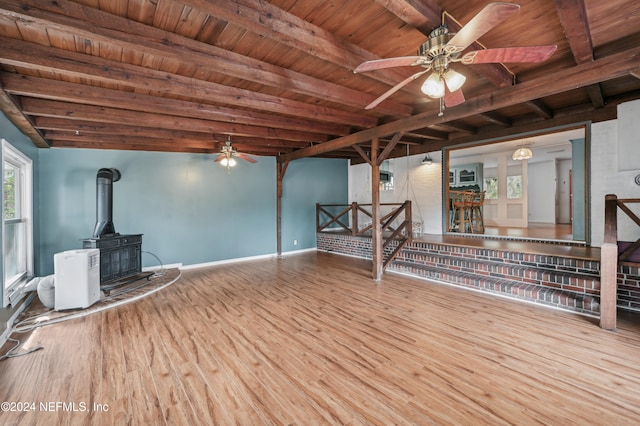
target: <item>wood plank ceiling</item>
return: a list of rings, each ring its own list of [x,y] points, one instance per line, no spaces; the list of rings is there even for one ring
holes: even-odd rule
[[[391,156],[434,151],[446,146],[590,120],[598,121],[616,118],[616,104],[640,98],[640,2],[633,0],[520,0],[520,11],[481,37],[472,49],[555,44],[559,49],[545,63],[455,65],[468,77],[463,89],[467,101],[438,115],[440,103],[420,93],[421,78],[409,84],[370,111],[363,107],[417,70],[408,66],[355,74],[352,69],[367,60],[415,54],[431,30],[443,21],[455,32],[490,2],[475,0],[274,0],[269,2],[258,0],[213,1],[203,0],[0,0],[0,106],[3,112],[40,147],[65,147],[215,153],[229,136],[237,150],[257,155],[278,156],[280,162],[307,156],[350,158],[359,161],[374,137],[380,138],[383,147],[399,132],[403,134]]]

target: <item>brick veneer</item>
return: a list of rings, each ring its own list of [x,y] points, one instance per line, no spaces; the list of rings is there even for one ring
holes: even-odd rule
[[[423,242],[415,242],[406,246],[391,264],[388,269],[413,275],[509,296],[569,310],[599,315],[599,261],[489,249]],[[371,238],[334,233],[317,233],[317,249],[371,259]],[[618,305],[622,308],[640,310],[640,272],[638,267],[621,266],[618,278]]]
[[[620,308],[631,310],[640,311],[640,267],[638,266],[620,265],[618,273],[618,290],[617,303]]]

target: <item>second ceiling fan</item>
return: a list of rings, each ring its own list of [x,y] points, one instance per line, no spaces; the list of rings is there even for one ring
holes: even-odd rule
[[[400,66],[420,66],[425,69],[412,75],[394,86],[364,108],[371,109],[412,81],[431,71],[433,72],[425,79],[421,91],[432,98],[441,99],[448,108],[463,103],[465,99],[461,89],[466,79],[463,75],[450,68],[450,64],[460,62],[465,65],[487,63],[544,62],[556,51],[557,45],[495,48],[471,51],[462,55],[463,51],[480,37],[510,16],[519,11],[520,5],[513,3],[494,2],[486,6],[455,34],[450,34],[446,25],[442,24],[431,32],[427,41],[422,44],[416,56],[409,56],[375,60],[364,62],[354,69],[354,73],[359,73]]]
[[[258,162],[250,156],[244,153],[239,152],[231,146],[231,140],[229,136],[224,146],[222,146],[220,150],[220,154],[216,157],[215,162],[219,162],[224,167],[226,167],[228,172],[231,170],[229,169],[237,164],[235,158],[239,158],[252,163]]]

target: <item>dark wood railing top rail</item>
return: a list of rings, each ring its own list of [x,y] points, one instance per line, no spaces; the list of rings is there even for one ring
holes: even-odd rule
[[[370,203],[359,203],[353,202],[355,203],[347,204],[316,204],[323,207],[336,207],[351,206],[355,204],[359,206],[372,206],[372,204]],[[404,203],[381,203],[378,205],[383,206],[403,206],[406,202]]]

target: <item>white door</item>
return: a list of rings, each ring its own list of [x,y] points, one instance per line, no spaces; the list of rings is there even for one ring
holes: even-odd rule
[[[485,190],[488,186],[488,180],[494,180],[497,185],[496,199],[485,198],[484,209],[483,208],[485,225],[492,226],[515,227],[528,227],[527,165],[527,161],[516,161],[511,159],[511,153],[500,153],[496,159],[497,167],[493,170],[484,169]]]

